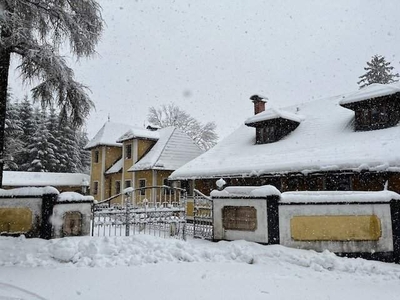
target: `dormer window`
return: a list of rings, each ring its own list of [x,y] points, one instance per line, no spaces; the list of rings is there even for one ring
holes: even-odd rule
[[[263,144],[272,143],[280,140],[298,127],[302,119],[299,115],[279,110],[280,109],[271,108],[265,111],[265,104],[267,98],[256,95],[250,97],[254,105],[254,113],[256,114],[245,121],[245,125],[256,128],[256,144]]]
[[[356,131],[364,131],[381,129],[395,126],[400,120],[400,91],[399,87],[393,84],[386,85],[384,84],[373,84],[364,88],[359,91],[344,98],[340,101],[340,105],[346,108],[353,110],[355,113],[355,121],[354,126]]]

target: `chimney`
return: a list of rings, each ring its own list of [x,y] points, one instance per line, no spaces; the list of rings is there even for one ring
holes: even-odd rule
[[[263,112],[265,109],[265,103],[267,102],[266,99],[267,99],[266,97],[262,97],[258,95],[254,95],[250,97],[250,100],[252,100],[254,105],[254,114],[257,114]]]

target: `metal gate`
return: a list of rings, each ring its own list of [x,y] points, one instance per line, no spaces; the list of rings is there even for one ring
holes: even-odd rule
[[[200,238],[209,240],[213,240],[213,212],[212,199],[208,196],[205,195],[198,190],[194,190],[194,194],[193,225],[193,236],[196,238]]]
[[[151,186],[135,189],[131,188],[125,189],[123,193],[116,195],[105,200],[94,204],[92,222],[92,236],[127,236],[137,234],[149,234],[162,237],[170,237],[182,239],[186,239],[186,190],[167,186]]]

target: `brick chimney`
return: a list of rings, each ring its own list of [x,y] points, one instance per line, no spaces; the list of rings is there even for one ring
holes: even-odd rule
[[[266,100],[268,98],[262,97],[261,97],[258,95],[254,95],[250,97],[250,100],[252,100],[254,105],[254,114],[257,114],[262,112],[265,110],[265,106]]]

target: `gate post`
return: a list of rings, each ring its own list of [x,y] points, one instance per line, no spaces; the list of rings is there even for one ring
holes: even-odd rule
[[[125,236],[129,236],[130,232],[130,201],[128,201],[128,196],[126,196],[125,201],[125,221],[126,225]]]

